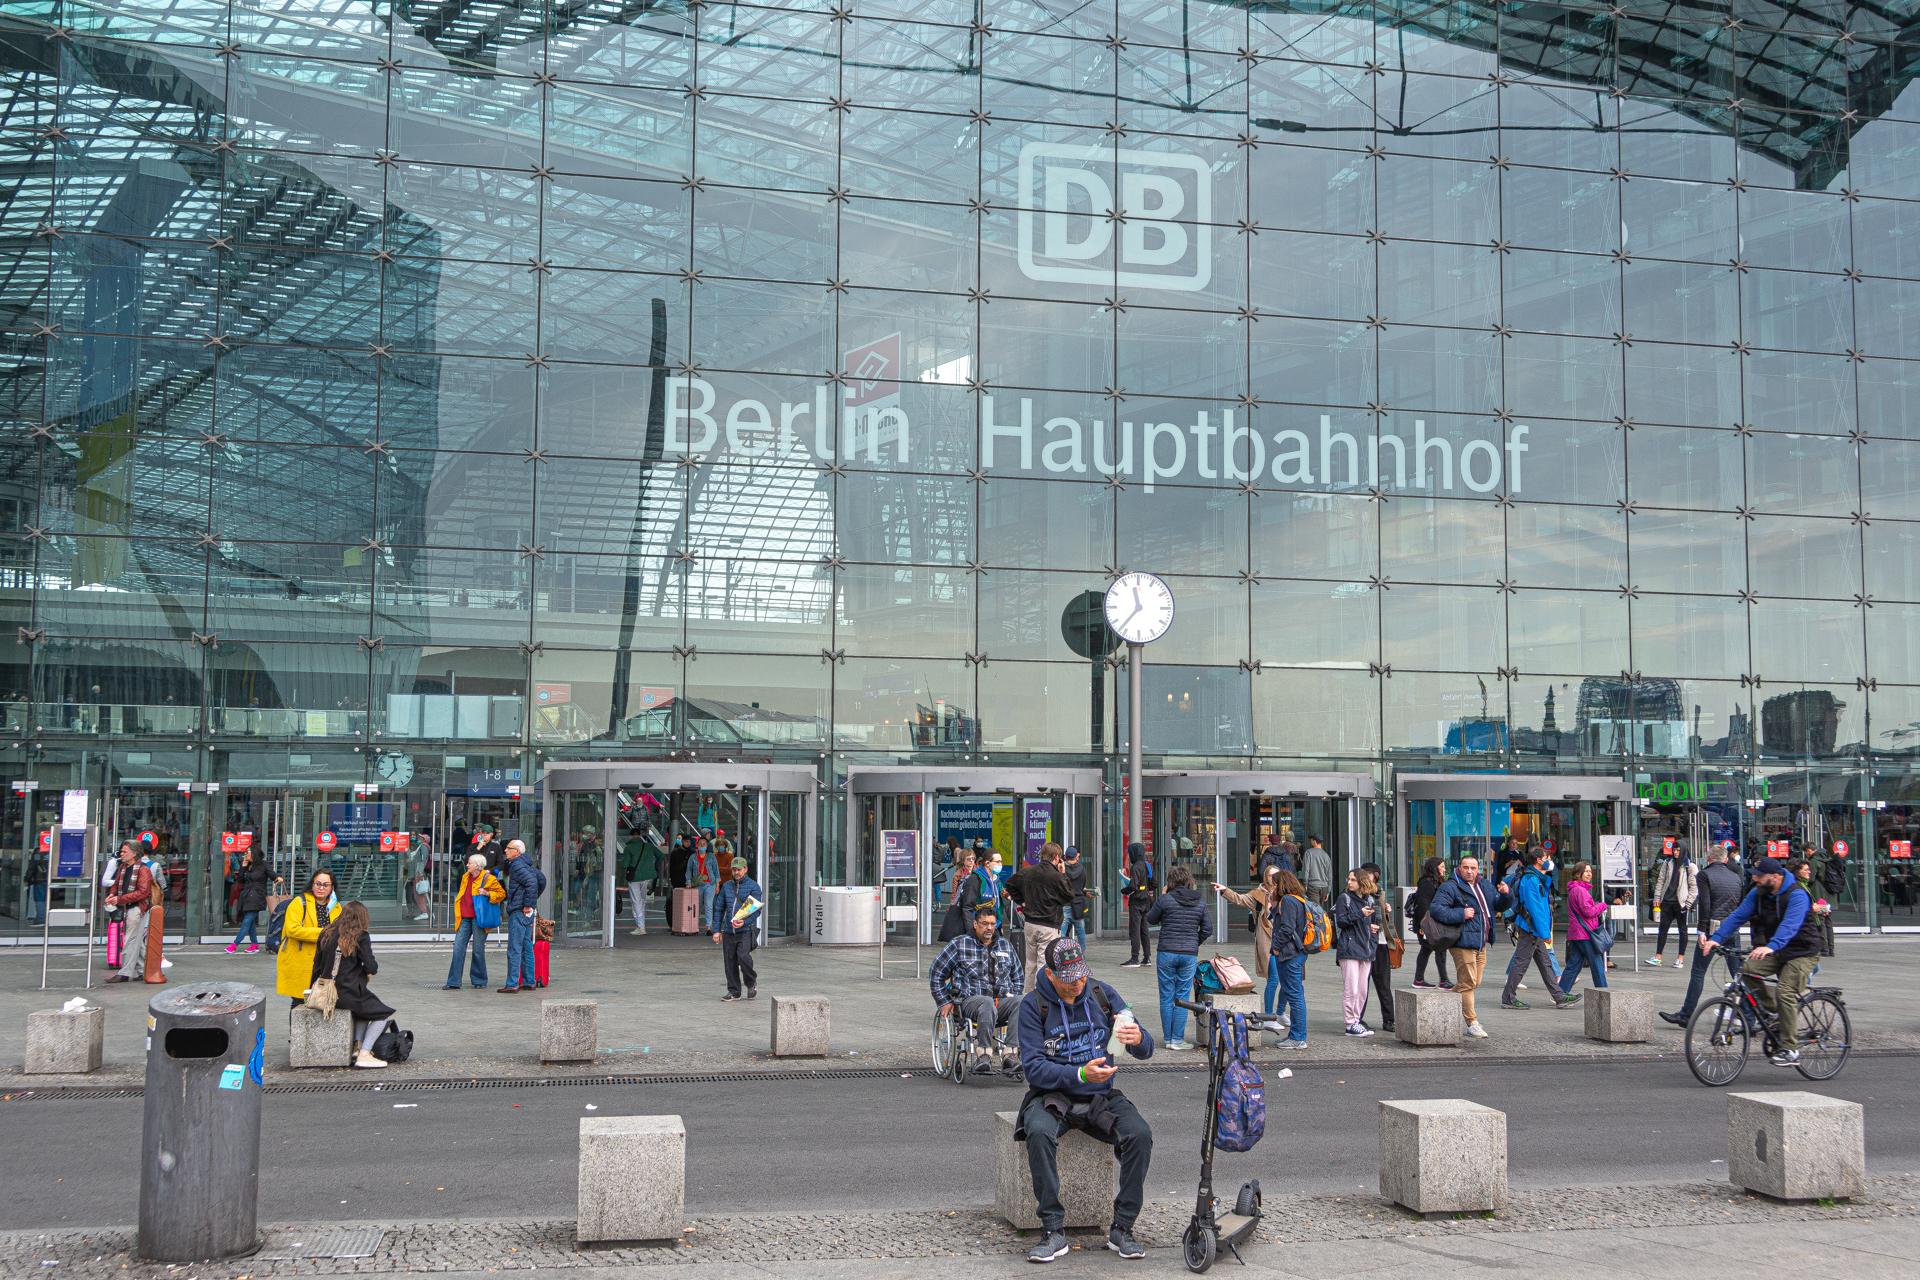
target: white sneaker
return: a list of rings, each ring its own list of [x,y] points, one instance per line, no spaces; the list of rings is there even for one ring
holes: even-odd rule
[[[353,1064],[354,1068],[374,1069],[388,1067],[388,1063],[364,1049],[359,1049]]]
[[[1467,1035],[1473,1038],[1488,1038],[1488,1033],[1477,1020],[1467,1024],[1465,1031]]]
[[[423,921],[429,919],[429,913],[422,912],[413,917],[413,921]]]

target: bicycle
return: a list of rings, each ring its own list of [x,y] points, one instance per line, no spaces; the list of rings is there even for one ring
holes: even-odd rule
[[[1686,1027],[1686,1056],[1690,1070],[1702,1084],[1717,1088],[1732,1083],[1744,1070],[1754,1034],[1761,1035],[1763,1051],[1769,1058],[1779,1051],[1779,1018],[1758,1000],[1756,982],[1778,985],[1775,976],[1749,978],[1734,968],[1734,962],[1747,956],[1746,951],[1723,947],[1731,978],[1721,995],[1701,1003]],[[1851,1051],[1851,1022],[1839,988],[1809,986],[1799,1002],[1798,1031],[1800,1058],[1795,1069],[1808,1080],[1828,1080],[1840,1072]]]

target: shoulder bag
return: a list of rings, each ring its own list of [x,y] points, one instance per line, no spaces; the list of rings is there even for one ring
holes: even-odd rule
[[[1611,908],[1604,903],[1599,903],[1600,913],[1596,922],[1588,927],[1588,941],[1593,948],[1602,953],[1609,951],[1615,944],[1616,937],[1611,916]]]
[[[336,951],[330,975],[314,981],[305,998],[304,1006],[321,1012],[331,1018],[337,1006],[337,977],[342,957],[336,940]]]
[[[481,880],[474,884],[471,895],[474,923],[476,929],[485,930],[496,930],[502,925],[501,905],[493,901],[485,889],[485,885],[487,877],[483,876]]]

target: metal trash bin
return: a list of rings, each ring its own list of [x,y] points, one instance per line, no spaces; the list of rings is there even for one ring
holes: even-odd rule
[[[265,1035],[265,992],[239,981],[172,985],[149,1002],[138,1240],[139,1256],[164,1263],[212,1260],[250,1253],[261,1245],[256,1221]]]

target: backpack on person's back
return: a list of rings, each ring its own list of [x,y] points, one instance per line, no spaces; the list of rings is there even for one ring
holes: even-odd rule
[[[1310,899],[1296,895],[1284,895],[1292,900],[1301,904],[1304,918],[1299,940],[1302,951],[1307,954],[1327,951],[1333,944],[1333,930],[1330,918],[1320,904]]]

